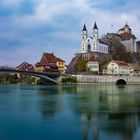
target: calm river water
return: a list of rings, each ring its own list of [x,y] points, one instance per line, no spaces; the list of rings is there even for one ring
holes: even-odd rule
[[[128,85],[123,88],[120,88],[114,85],[88,85],[66,86],[50,86],[28,85],[0,85],[0,140],[140,140],[140,85]]]

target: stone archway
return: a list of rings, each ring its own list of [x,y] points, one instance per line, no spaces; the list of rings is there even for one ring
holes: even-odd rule
[[[116,85],[126,85],[126,81],[123,79],[119,79],[116,81]]]

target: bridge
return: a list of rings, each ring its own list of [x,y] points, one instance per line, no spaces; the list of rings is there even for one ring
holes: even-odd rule
[[[53,78],[61,76],[60,75],[60,73],[56,72],[42,72],[28,71],[19,70],[7,68],[0,68],[0,73],[16,73],[29,75],[37,77],[50,81],[54,83],[59,83],[57,81],[53,79]]]

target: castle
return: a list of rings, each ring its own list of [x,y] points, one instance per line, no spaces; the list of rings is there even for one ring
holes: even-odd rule
[[[93,29],[92,36],[88,36],[88,32],[86,28],[86,27],[85,23],[82,31],[82,35],[81,48],[81,53],[85,53],[96,52],[107,54],[108,54],[108,45],[103,42],[99,39],[98,28],[96,22],[95,23]]]
[[[124,27],[118,30],[117,34],[120,38],[121,43],[126,47],[126,51],[129,52],[134,53],[132,52],[137,52],[137,47],[136,38],[134,34],[132,34],[132,30],[127,23],[126,23]]]

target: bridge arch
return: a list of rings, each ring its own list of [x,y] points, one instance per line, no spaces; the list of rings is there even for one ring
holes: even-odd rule
[[[49,73],[45,73],[41,72],[43,73],[39,72],[29,71],[25,71],[13,69],[0,69],[0,72],[5,73],[17,73],[22,74],[29,75],[37,77],[50,81],[54,83],[59,83],[57,81],[50,77],[55,77],[53,76],[57,77],[55,76],[61,76],[57,73],[54,73],[54,74],[47,72]]]
[[[124,79],[119,79],[116,81],[116,85],[126,85],[126,80]]]

